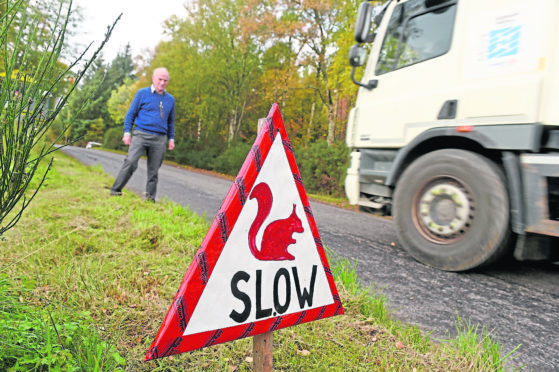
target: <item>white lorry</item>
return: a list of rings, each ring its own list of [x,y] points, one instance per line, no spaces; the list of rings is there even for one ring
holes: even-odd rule
[[[360,5],[355,32],[356,44],[351,50],[352,80],[360,87],[355,105],[350,112],[346,142],[351,151],[351,163],[344,183],[349,202],[365,209],[381,209],[393,215],[398,238],[405,249],[417,260],[443,270],[460,271],[491,264],[511,252],[519,260],[555,259],[559,252],[559,21],[559,0],[391,0],[377,7],[366,1]],[[362,79],[356,80],[354,72],[366,63]]]

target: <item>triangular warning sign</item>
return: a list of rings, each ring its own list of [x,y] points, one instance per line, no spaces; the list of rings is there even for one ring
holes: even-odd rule
[[[263,333],[344,313],[318,232],[278,106],[274,104],[252,148],[188,270],[159,331],[146,356],[146,361]]]

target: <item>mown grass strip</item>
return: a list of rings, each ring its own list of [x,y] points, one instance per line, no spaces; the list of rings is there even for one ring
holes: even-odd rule
[[[146,351],[153,340],[189,265],[209,227],[205,219],[172,202],[147,203],[133,193],[125,192],[123,197],[109,197],[106,188],[113,181],[98,167],[86,167],[59,153],[42,190],[17,226],[6,234],[0,246],[0,370],[59,369],[63,370],[198,371],[216,370],[249,371],[252,367],[252,342],[250,338],[150,362],[143,362]],[[331,264],[346,312],[346,316],[339,316],[274,332],[274,366],[276,370],[303,371],[387,370],[448,371],[478,370],[493,371],[505,369],[499,346],[488,337],[469,337],[478,329],[459,331],[460,337],[441,343],[432,342],[419,328],[401,323],[390,315],[388,300],[373,288],[362,288],[355,272],[355,265],[329,252]]]

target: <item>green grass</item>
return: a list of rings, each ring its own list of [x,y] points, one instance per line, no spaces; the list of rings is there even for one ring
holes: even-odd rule
[[[129,191],[119,198],[109,197],[106,187],[113,182],[99,167],[86,167],[58,153],[55,164],[43,188],[16,227],[6,233],[0,245],[0,370],[15,371],[41,370],[130,371],[223,371],[248,371],[252,369],[252,339],[248,338],[146,363],[143,359],[161,324],[186,271],[209,227],[205,219],[172,202],[148,203]],[[499,346],[487,335],[457,319],[458,337],[442,342],[433,342],[419,328],[402,323],[390,315],[387,298],[374,288],[362,288],[355,272],[355,265],[329,252],[331,266],[347,314],[274,332],[274,369],[288,371],[337,371],[356,370],[423,371],[504,370],[504,363]]]

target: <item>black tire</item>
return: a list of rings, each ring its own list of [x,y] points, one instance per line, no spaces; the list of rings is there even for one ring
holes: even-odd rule
[[[502,171],[493,162],[482,156],[465,150],[447,149],[432,152],[419,158],[408,167],[398,181],[394,196],[393,212],[397,234],[405,249],[417,260],[439,269],[450,271],[462,271],[491,264],[501,258],[509,249],[511,238],[509,201]]]

